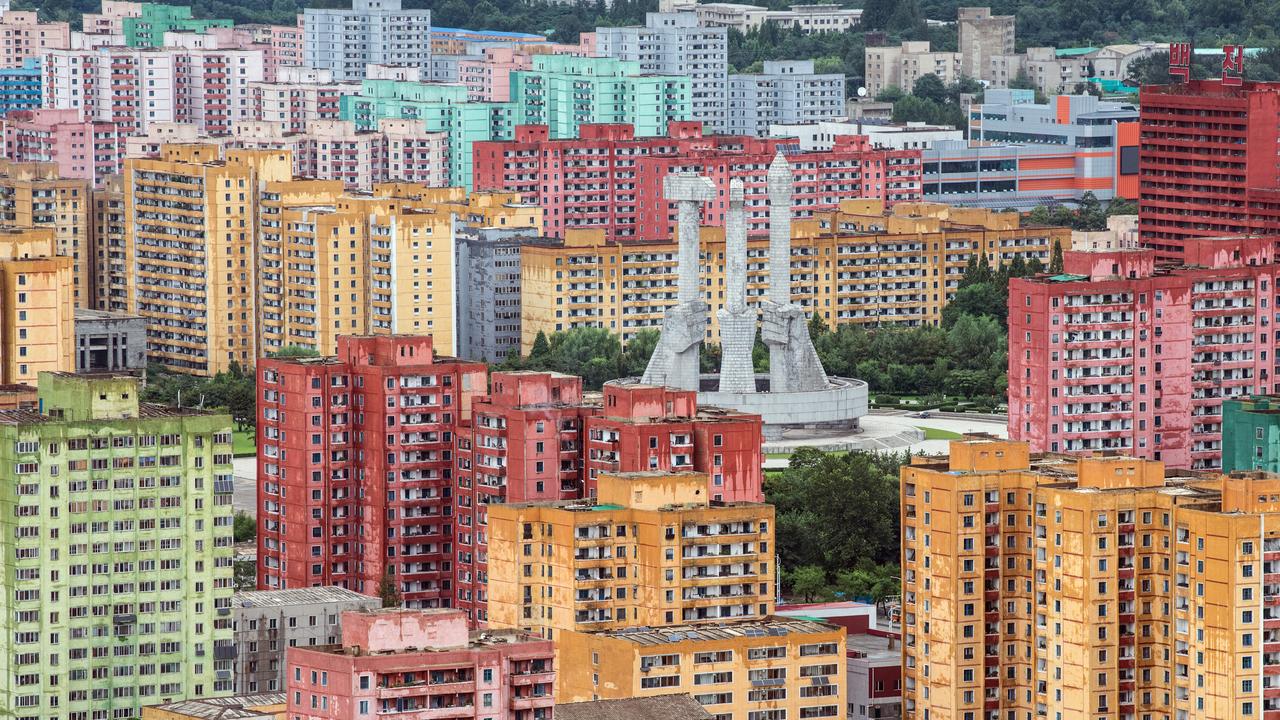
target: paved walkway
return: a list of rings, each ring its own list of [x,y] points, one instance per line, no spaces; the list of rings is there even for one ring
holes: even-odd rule
[[[949,439],[924,439],[922,430],[931,429],[960,434],[973,433],[987,433],[1004,439],[1008,436],[1006,423],[985,417],[969,418],[932,416],[928,418],[914,418],[905,413],[873,414],[862,418],[863,435],[867,436],[873,446],[860,449],[895,451],[909,449],[916,454],[945,454],[949,448]],[[787,458],[767,458],[765,464],[765,469],[784,469],[788,464]],[[805,445],[803,440],[787,440],[787,444],[797,447]]]

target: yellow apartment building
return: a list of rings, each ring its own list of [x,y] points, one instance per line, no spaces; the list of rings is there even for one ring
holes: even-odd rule
[[[799,618],[768,617],[750,620],[656,628],[642,627],[588,632],[564,631],[558,641],[557,703],[688,693],[717,720],[846,718],[846,632],[843,627]]]
[[[949,458],[924,460],[902,469],[903,712],[906,718],[1188,718],[1269,718],[1280,706],[1280,542],[1280,477],[1257,474],[1216,475],[1164,469],[1162,463],[1123,457],[1030,456],[1026,443],[975,438],[952,442]]]
[[[0,161],[0,224],[20,228],[49,228],[54,230],[57,244],[56,254],[72,259],[73,296],[76,307],[93,308],[94,290],[93,256],[90,242],[92,222],[91,184],[88,180],[61,177],[57,163]]]
[[[1038,258],[1047,266],[1055,239],[1069,248],[1070,229],[1023,226],[1018,215],[929,203],[901,203],[886,212],[878,201],[848,200],[836,211],[822,213],[792,222],[792,301],[822,315],[828,323],[937,325],[944,306],[953,296],[970,258],[985,255],[993,268],[1017,258]],[[664,311],[676,302],[677,245],[673,242],[607,242],[603,230],[569,230],[562,241],[522,248],[522,351],[527,353],[540,330],[547,334],[582,326],[603,327],[629,341],[639,329],[661,326]],[[711,314],[708,339],[718,337],[716,312],[725,302],[724,228],[703,227],[701,237],[702,278]],[[748,238],[747,294],[753,303],[768,292],[768,237]]]
[[[22,228],[0,227],[0,384],[35,384],[41,371],[75,372],[74,354],[75,346],[72,258],[57,255],[58,243],[53,228]]]
[[[341,182],[297,179],[267,184],[263,191],[259,217],[259,253],[258,320],[261,338],[260,354],[268,354],[293,345],[333,354],[338,334],[430,333],[441,352],[456,353],[456,233],[463,227],[537,227],[541,220],[540,210],[518,202],[518,195],[489,193],[466,194],[463,188],[430,188],[407,183],[378,183],[367,193],[345,193]]]
[[[255,250],[260,184],[291,178],[290,153],[276,150],[228,150],[223,160],[218,144],[165,144],[159,158],[133,158],[126,161],[124,179],[127,243],[134,253],[136,312],[148,320],[148,347],[150,358],[172,370],[208,376],[228,369],[232,363],[251,364],[257,356]]]
[[[596,500],[490,505],[488,515],[489,622],[492,626],[520,628],[558,640],[564,631],[613,630],[636,626],[668,626],[689,623],[765,618],[774,611],[773,506],[754,503],[709,503],[705,474],[649,472],[599,475]]]
[[[93,282],[93,307],[100,310],[134,313],[136,306],[136,290],[131,239],[126,230],[126,210],[122,175],[105,176],[100,188],[91,189],[90,247]]]

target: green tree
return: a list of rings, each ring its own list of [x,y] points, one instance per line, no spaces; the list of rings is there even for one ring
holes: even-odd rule
[[[268,358],[298,358],[319,357],[320,353],[314,348],[297,345],[289,345],[276,352],[267,354]]]
[[[627,343],[623,351],[622,363],[623,367],[621,375],[627,377],[637,377],[643,375],[649,361],[660,337],[660,333],[657,329],[647,328],[637,332],[631,341]]]
[[[795,595],[803,598],[804,602],[813,602],[818,598],[826,595],[828,588],[826,573],[822,567],[811,565],[800,567],[785,574],[786,583]]]
[[[392,567],[388,565],[385,572],[380,580],[377,592],[384,608],[399,607],[402,605],[402,597],[400,592],[399,585],[394,576]]]
[[[237,511],[234,517],[233,524],[233,536],[234,542],[239,543],[247,542],[256,538],[256,522],[254,517],[243,511]]]
[[[912,89],[912,95],[921,99],[940,104],[948,101],[948,89],[939,76],[933,73],[926,73],[917,79]]]
[[[530,351],[528,360],[533,363],[543,363],[548,362],[551,355],[551,347],[547,336],[544,331],[539,330]]]
[[[900,568],[896,563],[878,565],[870,563],[863,563],[858,568],[838,572],[836,576],[835,588],[847,598],[868,598],[882,610],[884,602],[889,598],[899,595],[901,587]]]
[[[250,591],[256,589],[256,563],[252,560],[233,560],[233,579],[234,591],[239,592]]]
[[[1063,250],[1060,239],[1055,238],[1052,251],[1048,272],[1053,275],[1058,275],[1064,273],[1064,265]]]
[[[999,283],[988,281],[959,287],[953,299],[944,306],[942,314],[942,324],[944,328],[952,328],[961,317],[969,316],[990,317],[995,319],[1002,327],[1007,325],[1007,292]]]

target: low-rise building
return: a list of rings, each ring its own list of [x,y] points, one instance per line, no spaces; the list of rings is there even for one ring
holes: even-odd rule
[[[839,137],[865,135],[875,145],[901,150],[910,149],[925,150],[942,141],[963,141],[966,137],[964,131],[951,126],[931,125],[921,122],[910,122],[903,124],[892,124],[865,123],[854,120],[846,120],[788,124],[770,124],[768,135],[774,138],[793,138],[798,141],[800,149],[804,151],[831,150]]]
[[[810,4],[792,5],[786,10],[770,10],[765,16],[765,22],[772,22],[785,29],[796,29],[807,35],[816,33],[843,32],[859,24],[863,13],[862,8],[845,8],[835,2]]]
[[[565,631],[558,636],[559,667],[557,699],[564,703],[597,699],[641,698],[678,692],[689,692],[716,720],[752,720],[756,718],[846,718],[847,688],[844,628],[804,619],[766,617],[707,624],[690,624],[591,631]]]
[[[108,311],[83,308],[77,308],[74,315],[75,327],[75,372],[104,372],[143,373],[146,369],[146,319],[140,316]]]
[[[343,613],[341,643],[313,648],[294,647],[286,652],[288,717],[297,720],[344,720],[402,712],[417,717],[447,717],[462,720],[549,720],[553,715],[556,668],[552,642],[513,631],[492,629],[468,633],[466,616],[458,610],[384,610]]]
[[[712,715],[688,694],[672,694],[638,698],[629,698],[609,700],[596,700],[556,704],[555,713],[556,720],[712,720]]]
[[[773,507],[759,503],[710,502],[705,473],[653,472],[598,474],[594,500],[490,505],[488,513],[489,545],[488,621],[491,627],[518,627],[562,642],[569,631],[616,630],[640,626],[668,626],[712,620],[763,619],[773,611]]]
[[[286,685],[285,656],[289,648],[331,645],[338,643],[341,637],[341,617],[346,611],[375,609],[381,607],[381,599],[339,587],[326,586],[282,590],[237,592],[232,598],[232,622],[236,652],[233,670],[235,693],[248,694],[283,692]]]
[[[870,97],[877,97],[890,87],[896,87],[910,94],[920,76],[928,74],[936,75],[946,86],[957,82],[963,73],[962,65],[963,55],[958,52],[932,51],[929,41],[903,41],[899,47],[867,47],[864,52],[865,70],[865,86]]]
[[[190,699],[142,707],[141,720],[286,720],[287,703],[285,692],[264,694],[240,695]]]

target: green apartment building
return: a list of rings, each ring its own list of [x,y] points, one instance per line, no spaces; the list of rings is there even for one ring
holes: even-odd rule
[[[21,719],[120,720],[139,716],[141,705],[229,692],[234,651],[231,618],[232,579],[231,422],[227,416],[139,403],[137,378],[124,376],[40,373],[38,411],[0,411],[0,550],[4,554],[0,610],[5,626],[0,642],[0,717]]]
[[[1280,473],[1280,395],[1265,395],[1246,398],[1224,399],[1222,406],[1222,472],[1261,470],[1273,473]]]
[[[360,130],[374,130],[382,118],[403,118],[425,120],[428,131],[448,133],[449,184],[472,188],[472,142],[512,139],[517,124],[545,124],[553,138],[575,138],[581,123],[628,123],[635,126],[636,135],[665,136],[669,121],[690,119],[692,108],[688,77],[641,75],[638,63],[606,58],[584,58],[556,55],[535,56],[532,69],[511,72],[511,102],[468,102],[466,86],[381,79],[364,79],[360,94],[341,98],[341,118],[355,122]]]
[[[588,58],[563,55],[538,55],[533,58],[532,69],[512,71],[510,79],[514,124],[547,124],[551,138],[576,138],[580,123],[624,123],[633,125],[637,136],[665,136],[670,121],[690,120],[692,112],[690,79],[682,76],[642,75],[638,62],[623,61],[612,58]]]
[[[126,45],[133,47],[163,47],[163,34],[168,31],[179,31],[201,33],[212,27],[233,27],[233,21],[229,19],[193,19],[190,6],[183,6],[149,3],[143,3],[141,7],[141,14],[137,17],[127,17],[122,20]]]
[[[342,119],[353,121],[359,130],[376,130],[379,120],[386,118],[425,120],[428,131],[448,133],[449,185],[464,186],[470,191],[472,184],[472,143],[476,141],[509,139],[513,133],[510,103],[468,102],[466,86],[454,84],[440,84],[380,79],[364,79],[360,95],[342,97],[340,109]]]

